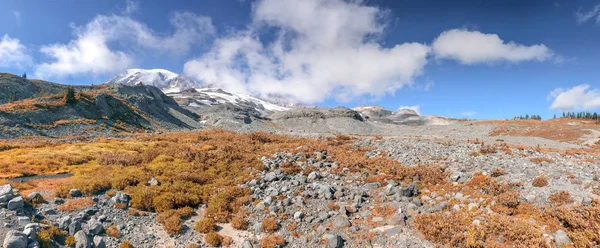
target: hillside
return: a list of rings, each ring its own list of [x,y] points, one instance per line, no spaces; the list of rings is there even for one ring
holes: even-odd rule
[[[2,95],[0,109],[0,126],[3,130],[0,136],[4,138],[23,136],[60,136],[81,135],[89,137],[154,130],[194,129],[201,127],[197,121],[198,116],[182,108],[172,99],[168,97],[155,87],[149,86],[125,86],[121,85],[101,86],[69,86],[37,80],[29,80],[10,74],[0,74],[0,88],[8,90]],[[65,99],[66,92],[69,87],[74,90],[73,103],[68,103]]]

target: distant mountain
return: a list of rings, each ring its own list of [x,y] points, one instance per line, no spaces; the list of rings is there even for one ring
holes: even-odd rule
[[[154,69],[150,70],[138,69],[129,69],[115,76],[106,82],[108,84],[114,84],[135,85],[141,82],[141,84],[155,86],[174,99],[181,105],[190,109],[212,107],[224,104],[230,104],[236,107],[235,109],[242,109],[247,112],[250,111],[255,111],[260,115],[267,115],[273,112],[289,110],[288,107],[249,95],[229,92],[216,88],[207,88],[183,75],[179,75],[170,71],[162,69]],[[298,102],[285,102],[288,106],[299,106]],[[285,98],[277,98],[283,104]]]
[[[148,70],[142,69],[129,69],[113,77],[106,82],[108,84],[112,84],[135,85],[140,82],[145,85],[148,85],[156,87],[163,91],[164,93],[177,92],[192,88],[199,88],[200,84],[182,75],[179,75],[170,71],[162,69],[152,69]]]
[[[438,116],[420,116],[415,110],[407,108],[402,108],[395,112],[384,108],[379,106],[358,106],[352,109],[360,113],[364,118],[370,121],[382,123],[392,124],[415,125],[446,125],[450,124],[454,121],[449,118]]]

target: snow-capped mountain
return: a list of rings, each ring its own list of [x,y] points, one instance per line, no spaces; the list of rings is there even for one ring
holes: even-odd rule
[[[252,96],[245,94],[230,93],[220,89],[214,88],[197,88],[193,90],[187,90],[180,92],[176,92],[168,93],[167,95],[175,99],[182,105],[193,107],[211,106],[229,103],[233,105],[248,108],[252,108],[262,113],[264,113],[289,110],[289,108],[277,105]]]
[[[129,69],[113,77],[106,82],[108,84],[115,84],[134,85],[140,82],[145,85],[149,85],[157,87],[165,93],[176,92],[191,88],[197,88],[202,87],[198,83],[182,75],[179,75],[170,71],[162,69],[152,69],[148,70],[142,69]]]
[[[151,85],[160,89],[166,94],[176,100],[180,105],[192,108],[197,108],[214,106],[228,103],[243,109],[253,109],[263,114],[267,114],[272,112],[289,110],[284,106],[249,95],[229,92],[216,88],[203,88],[202,85],[182,75],[179,75],[170,71],[162,69],[153,69],[149,70],[139,69],[129,69],[111,78],[105,83],[110,84],[119,84],[134,85],[140,82],[145,85]],[[298,103],[290,103],[293,105]]]

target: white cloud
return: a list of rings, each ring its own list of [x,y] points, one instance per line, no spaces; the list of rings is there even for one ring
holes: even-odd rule
[[[576,14],[576,19],[578,23],[584,23],[590,20],[590,19],[594,19],[596,24],[600,23],[600,4],[594,6],[594,8],[589,11],[585,12],[580,12],[579,10]]]
[[[66,44],[55,44],[42,46],[41,52],[51,57],[54,61],[38,65],[36,69],[36,76],[42,78],[89,74],[97,75],[109,73],[115,73],[130,67],[135,63],[135,56],[144,51],[141,49],[151,49],[161,55],[170,54],[184,54],[195,44],[205,38],[214,34],[215,30],[210,18],[201,16],[186,12],[177,12],[172,15],[170,21],[175,31],[170,35],[160,35],[145,25],[127,16],[114,15],[108,16],[99,15],[84,26],[74,28],[75,38]],[[113,49],[117,45],[122,49]]]
[[[528,46],[504,41],[496,34],[487,34],[476,31],[471,31],[460,29],[452,29],[444,32],[434,40],[432,47],[436,58],[443,59],[454,59],[459,61],[464,64],[490,63],[502,61],[513,62],[513,63],[533,60],[540,61],[544,61],[553,57],[552,51],[542,44]]]
[[[420,114],[420,107],[419,105],[415,105],[413,106],[400,106],[397,111],[399,111],[405,109],[411,110],[415,111],[419,116]]]
[[[15,18],[16,26],[19,27],[21,26],[21,13],[18,11],[13,11],[13,14]]]
[[[414,78],[422,73],[430,49],[427,45],[416,43],[396,44],[389,48],[381,46],[376,38],[383,35],[385,26],[381,20],[387,13],[379,8],[362,5],[360,1],[324,0],[262,0],[255,3],[252,16],[254,22],[249,28],[218,39],[208,53],[185,64],[184,72],[200,81],[233,91],[256,94],[265,97],[272,95],[285,95],[305,103],[315,103],[331,97],[342,101],[363,95],[381,96],[411,84]],[[266,30],[276,30],[275,38],[268,43],[259,39],[258,34],[264,34]]]
[[[476,112],[474,111],[469,111],[465,112],[462,112],[461,115],[466,116],[472,116],[476,115]]]
[[[20,40],[15,38],[11,38],[6,33],[0,40],[0,67],[11,67],[22,68],[27,66],[32,63],[32,58],[29,54],[25,45],[21,44]]]
[[[600,89],[590,89],[590,86],[586,84],[582,84],[574,87],[570,89],[565,90],[558,88],[554,90],[550,94],[550,98],[555,99],[549,109],[552,109],[565,111],[576,110],[583,110],[600,109]]]

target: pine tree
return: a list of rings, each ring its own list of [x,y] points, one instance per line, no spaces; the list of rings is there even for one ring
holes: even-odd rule
[[[22,74],[22,78],[27,79],[27,74],[25,72]]]
[[[66,104],[73,104],[78,100],[75,98],[75,94],[73,88],[69,87],[68,87],[64,97],[64,100]]]

